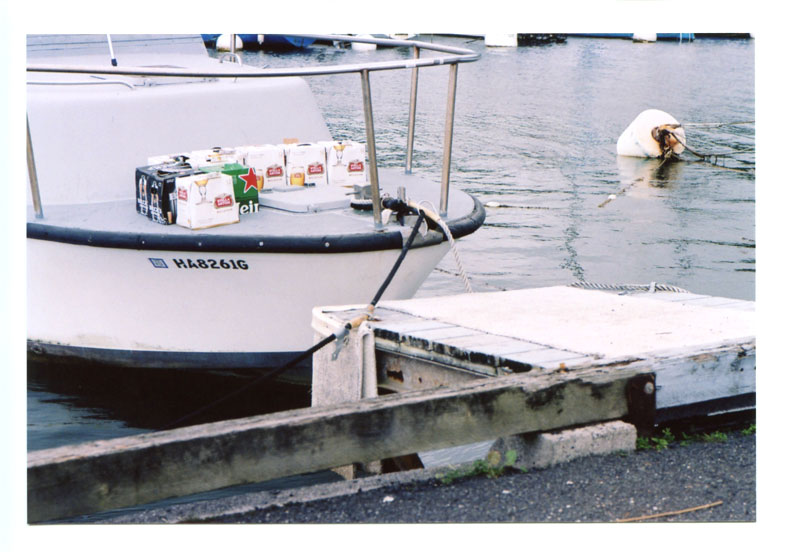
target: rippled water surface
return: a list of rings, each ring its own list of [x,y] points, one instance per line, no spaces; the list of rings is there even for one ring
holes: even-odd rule
[[[476,291],[558,285],[581,281],[595,283],[666,283],[699,293],[753,300],[755,295],[755,133],[753,124],[713,126],[707,124],[754,121],[754,40],[697,40],[691,43],[635,44],[629,41],[570,38],[564,44],[508,49],[486,49],[482,42],[458,37],[436,37],[437,42],[465,46],[481,53],[480,61],[459,66],[451,183],[488,203],[485,227],[460,242],[459,252]],[[95,380],[77,382],[60,366],[30,371],[28,395],[28,433],[30,450],[153,430],[214,399],[222,388],[217,381],[173,385],[118,379],[104,386]],[[689,147],[700,154],[735,152],[735,156],[703,161],[686,152],[674,162],[617,158],[615,147],[618,136],[642,110],[660,108],[685,124]],[[380,165],[404,167],[410,71],[372,73],[371,82]],[[413,171],[440,182],[448,67],[421,69]],[[335,138],[365,140],[362,97],[358,74],[308,79]],[[316,45],[304,52],[281,54],[245,52],[245,64],[277,66],[313,63],[348,63],[409,55],[409,50],[360,52]],[[452,255],[448,255],[419,291],[420,296],[462,292]],[[233,408],[207,413],[207,420],[259,413],[270,391],[264,390]],[[309,398],[301,392],[290,403],[302,406]]]

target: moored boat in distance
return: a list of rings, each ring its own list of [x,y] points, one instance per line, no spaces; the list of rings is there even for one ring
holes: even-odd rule
[[[610,38],[638,40],[640,35],[645,36],[646,34],[647,41],[693,41],[696,37],[695,33],[573,33],[565,36],[592,38]]]
[[[259,69],[209,58],[200,36],[115,36],[111,49],[107,35],[72,36],[28,36],[27,107],[31,187],[27,212],[27,307],[29,356],[104,363],[131,367],[234,370],[278,367],[312,345],[311,308],[327,304],[368,304],[387,276],[411,234],[408,212],[383,216],[384,196],[435,205],[455,239],[472,233],[482,225],[486,213],[474,197],[448,186],[453,104],[448,105],[441,187],[411,173],[413,139],[409,140],[406,170],[377,167],[369,79],[369,71],[451,65],[453,88],[456,65],[479,57],[467,49],[412,42],[402,45],[432,49],[437,56],[360,65]],[[240,205],[238,223],[193,230],[177,224],[159,224],[137,211],[138,170],[155,157],[224,146],[332,144],[337,134],[325,123],[304,77],[352,72],[361,74],[367,137],[364,163],[352,170],[365,172],[364,186],[321,181],[316,186],[264,185],[255,204]],[[387,299],[410,298],[450,248],[443,229],[431,222],[431,230],[414,238],[405,260],[383,296]],[[294,381],[308,380],[308,364],[283,378]],[[366,196],[367,209],[352,198]],[[413,137],[413,111],[409,126]]]
[[[485,45],[489,47],[506,47],[529,46],[537,46],[557,43],[560,44],[566,42],[566,35],[562,34],[536,33],[491,33],[483,35]]]
[[[236,37],[241,41],[242,49],[255,50],[286,50],[307,48],[316,42],[313,38],[281,34],[237,34]],[[220,36],[229,36],[231,35],[211,34],[201,34],[203,40],[207,47],[215,47]]]

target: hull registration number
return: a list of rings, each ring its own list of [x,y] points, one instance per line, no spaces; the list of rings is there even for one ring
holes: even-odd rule
[[[223,270],[248,270],[249,267],[246,261],[242,259],[219,259],[209,258],[203,259],[181,258],[172,258],[171,263],[162,258],[149,258],[152,265],[156,268],[170,268],[170,266],[180,269],[200,269]]]

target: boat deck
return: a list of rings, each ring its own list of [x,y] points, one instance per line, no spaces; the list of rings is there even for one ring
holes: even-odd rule
[[[310,212],[293,212],[261,205],[258,213],[241,214],[239,223],[198,230],[192,230],[175,224],[162,226],[137,213],[134,199],[81,205],[46,205],[43,219],[36,219],[32,207],[28,208],[28,237],[85,245],[146,249],[187,250],[208,250],[215,247],[245,251],[339,252],[347,250],[395,248],[402,244],[402,239],[410,233],[410,228],[394,223],[386,225],[385,231],[376,233],[372,211],[357,210],[350,207],[316,211],[315,204],[335,198],[345,200],[352,197],[352,188],[327,186],[317,188],[296,188],[290,191],[275,191],[262,194],[307,205]],[[439,188],[436,184],[398,170],[380,170],[381,192],[395,195],[399,186],[405,187],[410,201],[438,203]],[[468,194],[451,189],[448,214],[445,220],[456,238],[476,230],[483,217],[483,207]],[[440,233],[428,233],[425,239],[414,243],[422,245],[442,242]]]

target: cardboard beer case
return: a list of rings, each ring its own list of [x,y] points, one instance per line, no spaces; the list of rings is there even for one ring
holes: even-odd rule
[[[178,178],[198,172],[185,163],[165,163],[155,165],[136,168],[136,194],[137,212],[160,224],[175,224],[177,217],[177,209],[176,182]]]
[[[186,163],[189,158],[189,154],[190,153],[186,152],[164,155],[151,156],[147,158],[147,165],[175,164],[176,163]]]
[[[197,172],[190,175],[179,177],[176,182],[177,205],[178,211],[177,224],[192,229],[201,229],[240,222],[238,205],[235,200],[233,186],[230,178],[218,172]]]
[[[242,164],[244,155],[235,148],[226,148],[216,147],[210,149],[190,151],[188,155],[188,161],[194,168],[202,168],[212,166],[235,163]]]
[[[258,192],[264,189],[270,189],[276,186],[287,186],[287,174],[285,158],[285,148],[281,145],[259,145],[257,146],[247,146],[236,149],[243,155],[243,165],[254,168],[257,178]]]
[[[328,184],[345,186],[350,185],[364,185],[368,182],[367,175],[366,149],[364,144],[351,141],[336,141],[332,142],[322,142],[326,149]]]
[[[326,155],[324,144],[286,144],[286,165],[289,176],[289,185],[306,186],[327,185]]]
[[[228,179],[231,183],[235,199],[239,206],[239,213],[244,214],[256,212],[258,211],[259,200],[257,182],[257,176],[254,169],[238,163],[229,163],[223,165],[205,166],[200,168],[200,171],[209,173],[216,172],[221,173],[222,177]]]

